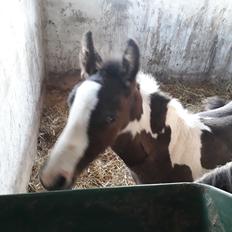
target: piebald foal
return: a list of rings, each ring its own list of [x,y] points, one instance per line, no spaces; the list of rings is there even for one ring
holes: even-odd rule
[[[193,114],[184,109],[178,101],[161,92],[154,78],[150,75],[139,72],[139,64],[140,56],[138,46],[133,40],[129,40],[121,60],[103,62],[94,47],[90,31],[85,36],[80,58],[81,58],[82,75],[88,78],[74,88],[69,98],[71,108],[66,126],[55,144],[48,161],[42,170],[40,178],[45,188],[49,190],[70,188],[82,170],[88,166],[95,158],[109,146],[117,153],[129,168],[134,178],[137,183],[151,183],[193,181],[200,177],[209,170],[230,161],[232,157],[232,107],[230,106],[226,109],[218,109],[197,114]]]

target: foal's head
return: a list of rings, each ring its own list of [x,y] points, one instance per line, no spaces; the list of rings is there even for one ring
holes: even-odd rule
[[[121,60],[115,61],[102,62],[100,66],[96,67],[96,62],[93,58],[96,53],[94,48],[83,50],[81,58],[86,60],[81,64],[88,64],[88,68],[82,66],[82,73],[88,78],[77,86],[73,92],[69,116],[65,128],[55,144],[48,161],[41,172],[41,181],[46,189],[59,189],[70,188],[78,175],[97,155],[105,150],[109,146],[113,144],[119,134],[127,125],[131,121],[139,118],[142,112],[142,101],[136,81],[136,76],[139,69],[139,49],[137,45],[133,40],[129,40],[127,44]],[[92,40],[92,36],[87,36],[86,39]]]

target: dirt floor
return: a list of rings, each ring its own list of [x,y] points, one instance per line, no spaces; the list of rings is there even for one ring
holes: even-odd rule
[[[58,76],[53,76],[47,84],[47,89],[45,97],[38,140],[38,149],[34,164],[28,189],[31,192],[35,192],[44,191],[39,181],[38,175],[40,168],[46,159],[49,149],[51,149],[57,138],[61,132],[65,124],[68,114],[67,97],[69,92],[79,79],[79,74],[68,74],[70,75]],[[100,155],[98,159],[93,162],[82,174],[78,179],[74,188],[84,188],[99,187],[112,186],[133,185],[134,182],[128,170],[122,161],[109,149],[105,153]],[[179,99],[190,111],[194,111],[196,112],[202,110],[202,101],[207,97],[217,95],[227,99],[232,99],[232,90],[231,85],[223,89],[209,83],[190,85],[179,83],[174,84],[161,84],[161,89],[170,94],[174,97]]]

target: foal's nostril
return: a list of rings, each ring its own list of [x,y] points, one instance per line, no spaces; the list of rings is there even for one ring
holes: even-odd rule
[[[61,189],[65,188],[66,184],[66,178],[64,176],[60,175],[56,178],[56,180],[52,188],[55,190]]]
[[[64,189],[68,187],[67,185],[66,178],[64,176],[60,175],[59,175],[51,185],[47,185],[43,183],[45,182],[42,181],[41,175],[40,177],[40,181],[43,186],[45,189],[50,191],[51,190],[59,190]]]

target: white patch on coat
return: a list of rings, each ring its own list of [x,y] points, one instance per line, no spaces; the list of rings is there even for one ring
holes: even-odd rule
[[[210,131],[210,128],[205,125],[201,122],[199,118],[196,114],[192,114],[183,108],[183,107],[176,99],[172,99],[167,106],[166,125],[171,127],[171,140],[169,146],[169,150],[172,166],[176,164],[182,165],[186,165],[190,167],[192,172],[193,178],[195,180],[204,174],[206,171],[202,166],[200,161],[201,157],[201,138],[202,130]]]
[[[144,74],[143,72],[139,72],[137,76],[137,82],[140,86],[140,91],[142,98],[142,103],[143,113],[140,119],[140,120],[135,119],[135,120],[129,123],[120,133],[121,134],[129,132],[131,133],[133,138],[142,131],[144,130],[148,133],[151,134],[152,137],[156,139],[158,136],[158,134],[152,132],[150,122],[151,111],[150,104],[150,95],[153,93],[157,92],[159,89],[159,87],[154,77],[148,74]]]
[[[152,75],[148,74],[146,74],[140,71],[137,76],[136,79],[137,82],[140,86],[140,90],[141,94],[146,96],[156,92],[159,91],[159,86],[156,81],[154,77]]]
[[[79,162],[88,146],[88,133],[87,133],[89,122],[90,117],[92,112],[95,108],[97,104],[98,100],[98,95],[101,85],[95,82],[86,80],[77,90],[75,96],[69,115],[66,126],[59,137],[51,153],[47,164],[44,169],[41,177],[44,184],[48,186],[53,183],[54,179],[60,174],[66,177],[67,180],[71,182],[72,177],[74,173],[76,164]]]

